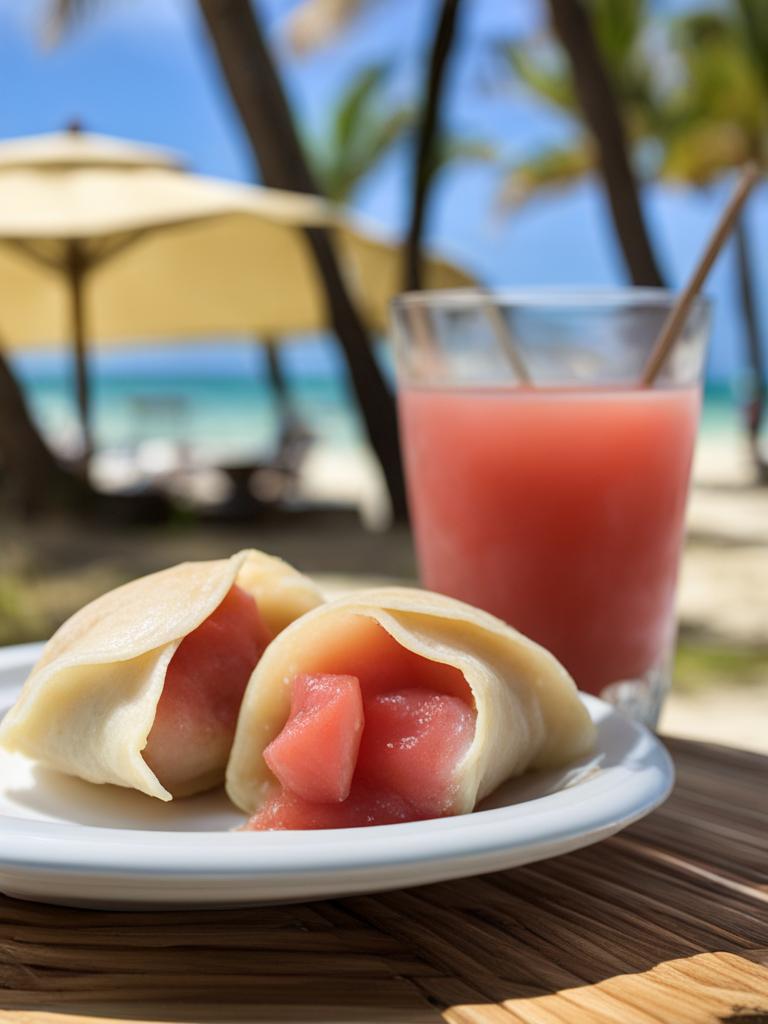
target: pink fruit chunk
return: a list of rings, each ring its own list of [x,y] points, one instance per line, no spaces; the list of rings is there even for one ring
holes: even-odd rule
[[[286,789],[267,802],[245,826],[245,830],[301,830],[330,829],[389,824],[418,820],[425,816],[396,793],[386,791],[377,791],[355,782],[347,799],[339,803],[315,803],[304,800]]]
[[[385,788],[395,792],[426,817],[448,814],[455,796],[453,780],[456,767],[471,745],[475,724],[472,709],[460,698],[422,689],[405,689],[398,692],[379,695],[365,701],[365,728],[359,752],[356,779],[374,789]]]
[[[271,637],[251,596],[235,584],[214,612],[181,642],[169,664],[154,723],[142,756],[169,791],[181,794],[197,787],[199,782],[215,785],[221,780],[233,739],[238,712],[248,680]]]
[[[301,674],[293,680],[290,716],[281,732],[264,751],[265,762],[286,790],[301,801],[323,804],[341,803],[349,798],[364,722],[362,700],[359,679],[350,675],[319,675]]]

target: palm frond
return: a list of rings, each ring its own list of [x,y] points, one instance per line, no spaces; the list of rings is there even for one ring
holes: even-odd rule
[[[393,106],[385,91],[390,69],[388,64],[377,64],[363,70],[354,77],[337,101],[328,121],[327,128],[307,141],[307,148],[315,173],[326,195],[338,201],[347,199],[354,189],[413,123],[412,111],[400,106]]]
[[[765,132],[767,95],[762,72],[749,57],[745,49],[739,28],[734,19],[710,14],[685,17],[677,21],[674,28],[679,54],[684,66],[684,79],[677,94],[670,99],[671,110],[685,110],[692,119],[735,122],[756,138]]]
[[[647,0],[622,0],[618,3],[613,0],[589,0],[587,7],[600,50],[606,62],[611,69],[619,69],[626,61],[631,60],[639,39],[647,23]]]
[[[443,133],[439,137],[431,155],[427,174],[432,177],[451,164],[458,162],[477,162],[486,163],[494,161],[497,156],[497,149],[490,144],[481,140],[473,139],[467,139]]]
[[[701,187],[710,184],[726,172],[743,164],[751,156],[749,140],[736,124],[724,122],[709,122],[703,121],[690,126],[668,142],[659,172],[660,177],[665,180]]]
[[[584,136],[570,147],[553,147],[542,151],[511,168],[504,177],[499,196],[499,206],[506,211],[521,206],[540,191],[566,188],[595,169],[595,155],[591,142]]]
[[[559,108],[575,114],[577,108],[577,103],[571,79],[566,67],[557,53],[549,48],[531,47],[514,42],[503,44],[499,48],[500,55],[521,83],[532,92]]]
[[[413,116],[410,110],[402,109],[374,119],[367,124],[365,131],[361,131],[352,145],[345,150],[336,151],[327,165],[326,194],[337,201],[343,201],[349,198],[355,189],[405,133],[413,122]]]
[[[737,6],[739,10],[742,30],[742,37],[746,52],[751,56],[756,72],[760,75],[764,89],[768,90],[768,6],[764,0],[737,0]]]
[[[347,147],[354,138],[363,123],[373,114],[381,99],[381,93],[391,69],[388,64],[376,64],[368,68],[365,68],[354,78],[337,105],[333,118],[333,133],[335,146]]]

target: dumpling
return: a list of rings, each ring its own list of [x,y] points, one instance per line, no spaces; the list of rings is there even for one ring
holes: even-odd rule
[[[322,597],[312,582],[281,560],[257,551],[242,551],[225,560],[181,564],[131,582],[96,599],[68,619],[45,646],[16,703],[0,726],[0,743],[8,750],[22,752],[46,765],[96,783],[111,783],[132,788],[163,800],[203,791],[223,782],[241,700],[250,675],[269,642],[298,616],[320,604]]]
[[[594,727],[570,676],[552,655],[493,616],[447,597],[415,589],[385,588],[350,595],[317,608],[293,624],[271,643],[253,674],[243,700],[227,774],[227,791],[233,802],[250,815],[249,829],[304,829],[373,825],[466,813],[504,781],[527,770],[563,766],[588,751],[594,742]]]

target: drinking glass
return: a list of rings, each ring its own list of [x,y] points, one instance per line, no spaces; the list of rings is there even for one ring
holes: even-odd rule
[[[404,294],[393,302],[393,324],[398,380],[398,404],[409,500],[423,585],[486,609],[549,649],[567,667],[581,689],[605,697],[634,717],[654,726],[669,682],[675,635],[675,594],[691,465],[701,401],[701,379],[709,322],[708,301],[697,298],[671,353],[650,388],[641,385],[643,370],[675,298],[667,290],[636,288],[604,291],[447,291]]]

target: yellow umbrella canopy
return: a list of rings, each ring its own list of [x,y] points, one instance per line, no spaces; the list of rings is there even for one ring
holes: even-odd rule
[[[345,277],[367,323],[376,330],[386,326],[387,306],[401,279],[400,250],[361,230],[338,207],[318,197],[231,182],[187,173],[173,156],[161,150],[94,135],[66,132],[0,143],[0,344],[9,349],[27,349],[72,336],[79,352],[79,402],[86,432],[88,409],[84,356],[85,339],[108,343],[231,332],[249,332],[273,337],[323,329],[329,325],[325,297],[302,228],[324,227],[333,231]],[[465,273],[441,260],[429,260],[425,279],[429,287],[460,287],[472,283]]]

